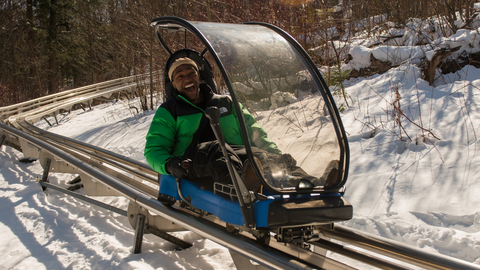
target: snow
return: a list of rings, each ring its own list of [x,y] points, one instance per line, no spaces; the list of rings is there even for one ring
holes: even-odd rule
[[[394,48],[388,45],[370,49],[363,45],[355,45],[348,51],[359,66],[368,66],[371,53],[378,59],[392,59],[390,55],[396,55],[396,67],[383,74],[344,81],[352,105],[342,112],[341,117],[348,135],[351,159],[345,197],[354,207],[354,217],[344,225],[414,246],[435,253],[447,255],[480,265],[480,160],[478,135],[480,123],[480,69],[468,65],[454,74],[442,75],[433,87],[421,79],[421,69],[414,64],[413,58],[430,54],[435,48],[426,49],[409,42],[408,46]],[[0,203],[2,210],[0,217],[0,269],[236,269],[227,249],[211,241],[190,232],[179,232],[174,234],[193,245],[190,249],[176,251],[174,244],[146,234],[142,254],[132,254],[134,232],[125,217],[52,190],[42,191],[35,179],[44,173],[39,162],[22,163],[17,160],[24,155],[10,147],[2,146],[0,153]],[[99,105],[88,111],[78,110],[59,117],[60,124],[50,127],[43,120],[35,124],[49,131],[104,148],[125,156],[144,162],[143,151],[146,133],[154,114],[152,111],[138,114],[131,106],[139,106],[138,101],[133,100]],[[451,37],[437,39],[437,47],[461,44],[463,50],[478,50],[478,31],[461,30]],[[65,187],[75,175],[51,173],[49,178],[51,183]],[[125,210],[127,202],[124,198],[102,197],[102,201]],[[268,133],[285,144],[290,143],[285,136],[276,138],[274,129],[268,129]],[[403,114],[398,113],[392,104],[400,107]],[[271,121],[269,127],[276,127]]]

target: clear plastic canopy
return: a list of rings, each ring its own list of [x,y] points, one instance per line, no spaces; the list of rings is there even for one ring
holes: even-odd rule
[[[259,168],[263,173],[264,179],[273,190],[283,192],[307,190],[337,190],[345,183],[348,165],[348,145],[338,113],[330,93],[318,71],[306,54],[298,50],[298,44],[292,43],[292,38],[274,28],[261,24],[228,24],[197,22],[189,22],[200,33],[195,33],[203,41],[222,71],[225,86],[232,97],[240,105],[237,109],[249,113],[244,115],[248,137],[253,153],[259,162]],[[249,115],[252,115],[256,123],[249,122]],[[262,130],[269,136],[267,140]]]

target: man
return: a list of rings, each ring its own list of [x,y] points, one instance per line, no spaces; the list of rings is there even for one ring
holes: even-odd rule
[[[216,106],[220,112],[220,123],[224,136],[228,153],[234,169],[241,175],[244,167],[243,163],[246,159],[246,155],[242,140],[236,112],[229,96],[214,94],[208,85],[200,84],[199,71],[196,63],[189,58],[179,58],[169,68],[168,75],[174,89],[173,96],[160,106],[153,119],[146,138],[145,155],[147,161],[154,170],[161,174],[170,174],[176,178],[182,178],[198,182],[210,189],[213,187],[213,182],[232,184],[225,158],[207,119],[205,115],[205,109],[211,106]],[[265,132],[246,109],[242,108],[242,112],[247,126],[254,140],[251,145],[258,151],[262,151],[279,156],[282,154],[276,144],[268,138]],[[258,179],[246,179],[247,188],[258,190],[259,185]],[[291,155],[283,155],[288,158]]]

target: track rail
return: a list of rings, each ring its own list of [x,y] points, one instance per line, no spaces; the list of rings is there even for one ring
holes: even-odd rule
[[[138,82],[129,77],[122,80],[116,80],[69,91],[0,109],[0,118],[6,123],[0,123],[0,144],[6,144],[22,150],[24,154],[39,159],[45,169],[45,160],[53,160],[55,165],[51,171],[78,173],[96,180],[137,205],[188,230],[195,232],[230,249],[233,259],[239,256],[247,258],[260,264],[257,268],[247,267],[253,269],[357,269],[326,256],[327,250],[381,269],[411,269],[416,267],[426,269],[480,269],[480,266],[450,257],[430,253],[404,244],[337,225],[321,230],[320,239],[307,243],[302,246],[279,243],[272,237],[269,247],[258,243],[248,233],[233,234],[228,232],[224,223],[216,219],[200,217],[181,210],[177,207],[167,207],[157,201],[156,196],[158,192],[157,175],[148,165],[91,145],[45,131],[30,124],[46,116],[63,109],[71,108],[76,102],[109,96],[118,92],[132,90]],[[100,92],[94,89],[103,88]],[[125,79],[130,80],[125,85]]]

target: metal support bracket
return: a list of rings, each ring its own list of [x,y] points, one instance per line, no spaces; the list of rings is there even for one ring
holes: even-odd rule
[[[53,115],[55,119],[57,125],[59,125],[59,123],[57,117],[57,113],[55,112],[53,112]]]
[[[145,218],[145,224],[144,233],[146,234],[150,233],[170,242],[178,246],[183,249],[191,247],[191,244],[184,241],[166,232],[170,232],[185,231],[184,228],[174,223],[167,219],[157,215],[153,215],[146,209],[131,201],[130,200],[127,210],[127,215],[131,226],[136,230],[138,225],[138,216],[142,214]]]
[[[171,235],[155,227],[151,226],[147,223],[146,226],[146,233],[150,233],[170,242],[176,245],[182,249],[186,249],[191,247],[193,245],[189,243],[182,240],[181,239]]]
[[[7,132],[3,132],[2,128],[1,130],[0,128],[0,135],[2,135],[2,139],[4,135],[5,137],[1,145],[0,146],[3,145],[11,147],[17,150],[18,151],[23,152],[23,150],[20,144],[20,140],[19,137],[14,135],[15,134],[10,134]]]
[[[50,158],[46,158],[45,161],[44,170],[41,181],[40,182],[48,183],[48,176],[50,168],[51,160]],[[42,185],[42,190],[45,191],[46,189],[46,187]]]
[[[6,135],[2,134],[0,138],[0,147],[1,147],[6,139]]]
[[[134,245],[134,252],[132,253],[136,254],[141,253],[141,249],[143,240],[144,229],[145,225],[145,221],[146,219],[144,215],[140,214],[138,214],[137,217],[135,230]]]
[[[44,115],[41,119],[44,119],[51,128],[52,125]]]

